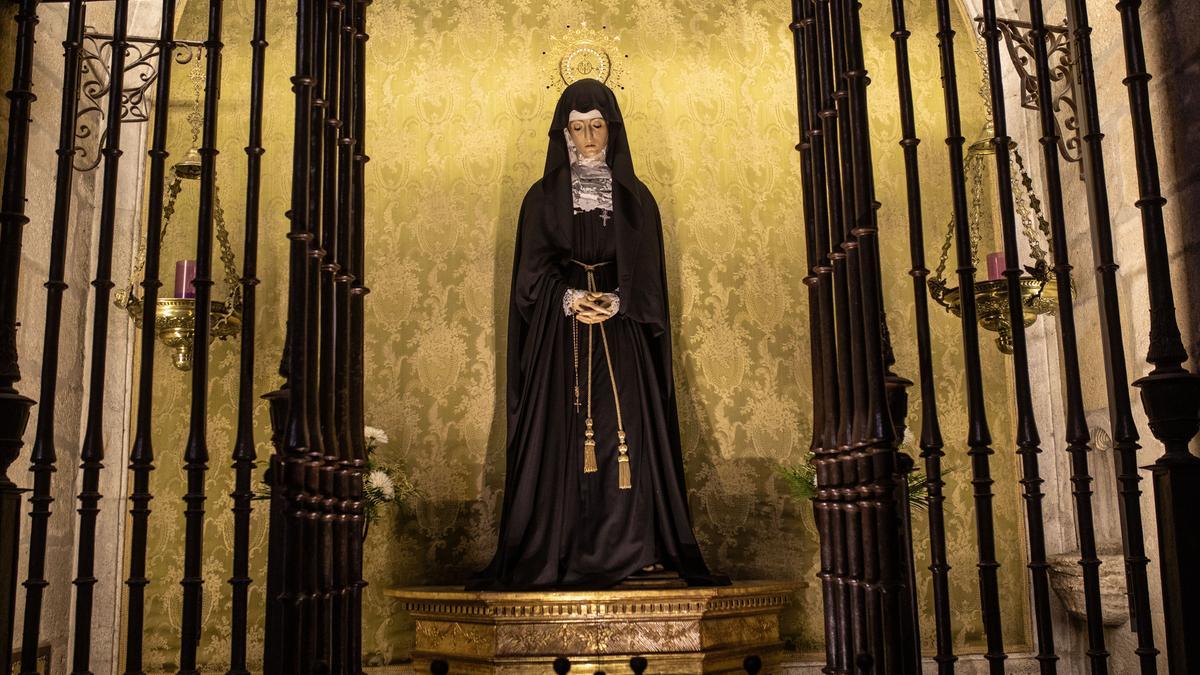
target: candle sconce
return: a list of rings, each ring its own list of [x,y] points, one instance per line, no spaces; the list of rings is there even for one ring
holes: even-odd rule
[[[1057,309],[1058,287],[1047,261],[1047,250],[1052,251],[1049,225],[1044,217],[1030,177],[1015,143],[1010,143],[1013,172],[1012,184],[1015,215],[1022,233],[1028,243],[1033,264],[1025,266],[1019,282],[1025,327],[1031,326],[1039,315],[1054,313]],[[978,266],[978,254],[982,223],[989,210],[984,205],[984,195],[988,185],[989,166],[995,153],[989,128],[984,130],[984,138],[969,147],[964,166],[971,198],[968,210],[972,263]],[[996,346],[1003,354],[1012,354],[1012,328],[1009,312],[1006,279],[990,268],[988,281],[976,281],[974,290],[979,324],[986,329],[997,333]],[[952,217],[948,224],[938,266],[928,284],[931,296],[936,302],[956,316],[961,314],[960,288],[948,288],[945,273],[949,252],[954,236],[954,221]]]
[[[1040,315],[1052,314],[1057,310],[1059,290],[1047,257],[1053,253],[1050,225],[1044,216],[1031,178],[1015,142],[1009,141],[1013,206],[1017,224],[1027,244],[1032,264],[1023,266],[1024,273],[1019,280],[1024,326],[1030,327]],[[978,267],[981,232],[985,218],[999,221],[995,199],[986,199],[996,191],[990,172],[995,163],[990,91],[985,78],[979,90],[985,104],[986,122],[978,140],[969,146],[964,162],[964,169],[970,200],[967,211],[972,264]],[[999,254],[991,254],[988,261],[988,280],[976,281],[974,291],[978,321],[983,328],[997,333],[996,344],[1001,353],[1013,354],[1012,327],[1008,304],[1007,281],[1001,274],[1003,265],[996,264]],[[960,288],[949,288],[945,274],[949,252],[955,235],[954,216],[948,222],[938,266],[928,283],[930,295],[941,306],[956,316],[962,316]],[[977,50],[983,73],[988,73],[981,42]]]
[[[159,340],[172,351],[172,363],[178,370],[189,371],[192,366],[196,309],[194,294],[189,287],[196,271],[184,264],[177,271],[174,297],[158,297],[153,328]],[[217,186],[214,178],[213,211],[216,236],[228,291],[225,300],[211,300],[209,340],[223,340],[239,335],[241,323],[241,289]],[[164,207],[159,241],[165,243],[178,200],[185,183],[199,183],[201,163],[198,147],[200,127],[203,117],[200,106],[203,72],[199,58],[190,74],[195,90],[194,105],[188,116],[192,134],[192,146],[183,159],[173,166],[167,188],[167,199]],[[115,293],[114,304],[126,310],[138,328],[143,329],[143,301],[136,293],[137,278],[145,265],[146,244],[143,240],[127,287]]]

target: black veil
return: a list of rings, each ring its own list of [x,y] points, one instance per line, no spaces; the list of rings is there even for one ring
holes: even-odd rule
[[[728,578],[708,572],[693,535],[684,482],[672,364],[672,349],[660,212],[652,195],[635,173],[623,117],[613,91],[597,80],[582,79],[566,87],[558,102],[548,133],[548,146],[543,176],[526,193],[518,220],[509,314],[507,353],[507,443],[505,489],[498,548],[492,563],[469,582],[468,589],[520,589],[529,585],[521,581],[521,567],[553,565],[554,550],[530,550],[528,540],[542,536],[548,528],[568,528],[561,513],[545,514],[546,509],[573,512],[558,500],[572,496],[544,476],[561,470],[561,454],[569,451],[575,441],[560,434],[556,408],[562,374],[556,365],[569,320],[564,320],[560,303],[571,271],[573,218],[570,157],[564,132],[571,112],[601,111],[610,131],[605,158],[613,176],[612,220],[620,306],[618,314],[644,335],[647,389],[657,442],[653,443],[656,483],[652,489],[657,505],[650,515],[664,564],[692,585],[728,585]],[[603,579],[610,585],[622,579]]]

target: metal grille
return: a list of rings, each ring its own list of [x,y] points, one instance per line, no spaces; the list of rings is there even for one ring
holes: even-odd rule
[[[907,380],[894,373],[882,297],[868,111],[858,3],[853,0],[793,0],[792,7],[808,274],[814,404],[812,441],[818,485],[813,507],[821,541],[820,575],[825,609],[826,673],[920,673],[920,628],[915,618],[912,531],[905,492],[912,459],[896,448],[907,417]],[[1073,84],[1080,142],[1064,139],[1053,104],[1051,67],[1048,42],[1059,40],[1046,25],[1041,0],[1029,0],[1028,61],[1019,65],[1035,73],[1030,95],[1038,112],[1053,276],[1059,290],[1057,319],[1062,361],[1067,454],[1086,609],[1088,672],[1108,673],[1089,461],[1091,438],[1085,419],[1059,148],[1080,146],[1092,239],[1117,473],[1127,587],[1141,673],[1156,672],[1156,650],[1151,617],[1136,452],[1138,446],[1124,352],[1087,1],[1067,0],[1067,33],[1077,78]],[[1150,375],[1138,381],[1152,429],[1167,451],[1154,467],[1166,617],[1166,642],[1171,672],[1195,672],[1200,662],[1185,637],[1195,626],[1196,589],[1180,573],[1195,563],[1195,538],[1182,533],[1181,501],[1198,488],[1197,458],[1185,449],[1197,429],[1197,377],[1181,367],[1186,358],[1174,315],[1139,17],[1139,1],[1119,1],[1139,181],[1151,309]],[[967,428],[951,431],[965,442],[970,462],[980,608],[990,673],[1004,672],[1006,657],[998,585],[991,457],[1004,448],[994,448],[985,407],[971,229],[950,0],[935,0],[959,294]],[[995,0],[984,0],[980,22],[993,124],[992,147],[1004,259],[1016,410],[1016,451],[1020,458],[1038,664],[1042,673],[1056,673],[1055,631],[1052,624],[1039,456],[1043,450],[1034,411],[1024,314],[1003,70]],[[954,672],[943,488],[944,441],[934,394],[939,380],[932,361],[920,175],[904,0],[890,1],[907,192],[907,216],[921,400],[919,442],[926,478],[933,606],[934,658],[939,673]]]
[[[320,2],[301,0],[296,7],[296,117],[287,344],[281,389],[269,395],[277,451],[270,459],[271,511],[268,555],[266,669],[270,673],[361,673],[362,477],[367,458],[362,433],[364,253],[363,202],[366,0]],[[196,673],[201,631],[203,530],[210,451],[206,444],[212,292],[216,146],[223,25],[222,0],[209,0],[200,156],[200,197],[196,233],[195,313],[189,430],[182,466],[186,474],[179,673]],[[124,159],[121,145],[122,95],[107,95],[99,162],[103,164],[98,244],[96,250],[86,427],[82,448],[71,668],[76,673],[91,672],[97,524],[106,449],[102,440],[114,231],[122,197],[117,190]],[[58,457],[54,443],[56,386],[67,265],[87,269],[91,260],[67,260],[78,97],[62,96],[38,424],[31,456],[30,529],[20,673],[39,673],[38,648],[41,633],[52,482]],[[245,238],[240,286],[243,311],[234,462],[232,585],[230,674],[246,673],[251,505],[256,461],[252,419],[257,258],[259,227],[267,2],[255,0],[252,38]],[[147,545],[152,522],[150,478],[156,462],[152,442],[156,305],[158,299],[169,105],[154,105],[149,170],[148,224],[142,280],[142,332],[134,438],[130,452],[129,559],[125,621],[125,673],[142,673]],[[0,277],[0,434],[5,471],[18,457],[31,400],[17,393],[16,304],[26,200],[34,43],[39,3],[32,0],[20,4],[0,223],[4,264]],[[22,495],[7,476],[0,485],[3,615],[0,668],[10,671]],[[69,0],[63,68],[65,92],[79,91],[86,7],[84,0]],[[176,1],[162,0],[162,31],[155,42],[156,101],[168,101],[172,76]],[[107,92],[123,92],[127,73],[129,0],[115,0]]]

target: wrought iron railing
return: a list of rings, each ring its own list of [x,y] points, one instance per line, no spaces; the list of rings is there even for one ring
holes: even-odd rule
[[[290,283],[288,344],[281,395],[270,396],[278,452],[271,458],[272,526],[269,546],[267,672],[361,672],[361,479],[365,464],[362,425],[363,254],[364,74],[367,0],[302,2],[297,7],[297,125],[291,236],[296,265]],[[38,421],[30,462],[33,477],[20,673],[37,674],[46,581],[48,522],[53,504],[51,486],[57,462],[55,411],[65,279],[68,264],[95,268],[86,427],[82,447],[65,455],[81,458],[81,473],[71,666],[78,673],[91,671],[98,518],[102,496],[99,478],[106,455],[104,394],[115,222],[124,200],[138,197],[118,193],[118,177],[131,159],[121,149],[123,93],[129,22],[129,0],[115,0],[105,102],[99,230],[95,261],[67,261],[78,97],[62,96]],[[201,631],[203,536],[208,469],[209,297],[212,289],[214,176],[224,15],[222,0],[208,1],[206,56],[197,241],[195,345],[188,440],[182,455],[186,476],[179,670],[197,674]],[[244,300],[234,465],[230,674],[246,673],[252,483],[256,460],[253,428],[255,319],[261,178],[267,7],[265,0],[255,0],[251,58],[246,223],[241,284]],[[17,393],[16,304],[27,193],[29,126],[33,97],[33,51],[39,3],[30,0],[20,5],[0,224],[5,266],[0,276],[0,419],[6,471],[18,458],[30,400]],[[148,547],[152,521],[154,332],[143,331],[138,367],[137,410],[129,459],[131,477],[124,666],[128,674],[143,672]],[[143,325],[153,326],[158,291],[164,195],[176,1],[164,0],[156,53],[146,249],[143,270]],[[10,670],[21,497],[14,483],[0,483],[0,507],[4,524],[0,547],[11,566],[3,566],[0,670]],[[69,0],[64,44],[63,91],[79,91],[86,7],[84,0]]]
[[[876,224],[859,21],[860,4],[853,0],[793,0],[793,10],[803,186],[813,364],[813,449],[817,459],[818,489],[813,508],[821,538],[821,576],[825,603],[826,672],[921,672],[911,647],[921,643],[917,623],[899,621],[896,608],[912,591],[896,587],[914,581],[893,571],[911,569],[911,551],[903,542],[912,533],[899,500],[887,499],[905,482],[893,426],[907,415],[903,386],[881,387],[879,359],[889,356],[879,291]],[[1195,642],[1197,589],[1183,571],[1196,565],[1196,536],[1181,532],[1185,509],[1195,509],[1200,460],[1185,449],[1198,430],[1198,378],[1182,368],[1186,358],[1175,318],[1150,115],[1138,0],[1119,1],[1140,188],[1151,308],[1151,374],[1139,381],[1151,429],[1167,448],[1154,467],[1170,672],[1192,672],[1199,664]],[[1066,2],[1074,101],[1096,271],[1102,345],[1117,468],[1120,517],[1130,611],[1137,637],[1136,658],[1141,673],[1157,672],[1136,458],[1137,442],[1123,341],[1087,0]],[[1005,658],[993,506],[992,440],[985,405],[974,288],[975,272],[969,225],[952,9],[949,0],[935,0],[957,255],[967,426],[962,432],[971,464],[981,613],[990,671],[1003,673]],[[1051,615],[1040,456],[1044,452],[1035,417],[1020,285],[1021,269],[1010,172],[1010,148],[1000,41],[1005,22],[997,17],[995,0],[983,0],[980,22],[993,123],[993,149],[1012,338],[1012,383],[1016,408],[1016,452],[1020,456],[1038,663],[1042,673],[1056,673],[1055,626]],[[930,493],[929,524],[935,660],[939,673],[955,672],[942,489],[944,444],[934,393],[938,380],[931,354],[921,187],[904,0],[891,0],[906,186],[920,390],[920,443]],[[1066,440],[1086,612],[1086,657],[1090,673],[1107,673],[1110,667],[1102,610],[1089,453],[1091,441],[1084,414],[1079,341],[1071,292],[1056,299],[1063,375]],[[1028,53],[1022,85],[1039,112],[1045,201],[1048,205],[1054,273],[1059,289],[1073,288],[1059,150],[1065,141],[1055,111],[1048,40],[1063,31],[1047,28],[1041,0],[1029,0]]]

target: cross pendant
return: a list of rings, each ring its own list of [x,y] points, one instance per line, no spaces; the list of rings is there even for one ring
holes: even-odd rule
[[[601,214],[602,221],[602,225],[606,227],[610,218],[610,212],[602,209],[602,216]]]

